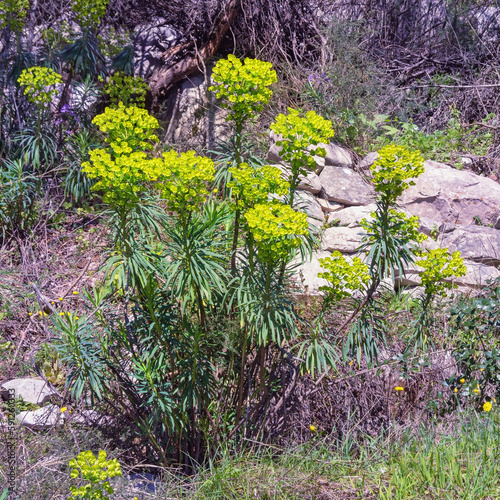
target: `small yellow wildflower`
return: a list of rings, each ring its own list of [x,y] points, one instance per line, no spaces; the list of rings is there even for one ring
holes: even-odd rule
[[[75,316],[75,319],[78,320],[80,318],[77,316]]]
[[[59,312],[59,315],[62,316],[66,313],[64,312]]]
[[[54,301],[50,301],[52,302],[50,303],[54,305],[56,303]]]
[[[32,313],[30,312],[27,314],[30,316],[32,316]]]
[[[394,388],[396,391],[404,391],[404,388],[400,386],[398,386]]]
[[[79,293],[79,292],[75,290],[74,292],[73,290],[73,294],[75,295],[78,295]]]
[[[314,425],[310,425],[310,428],[311,432],[315,432],[316,431],[316,427]]]
[[[63,297],[61,297],[60,296],[59,301],[63,301]]]
[[[487,412],[491,411],[492,407],[492,403],[488,401],[483,404],[483,409],[486,413]]]
[[[455,387],[454,392],[457,393],[458,391],[457,387],[456,389]]]
[[[354,362],[352,359],[349,363],[350,366],[351,364],[351,367],[354,363]]]
[[[465,379],[463,378],[461,378],[460,381],[461,384],[464,384],[465,383]]]
[[[67,407],[62,407],[60,410],[61,413],[65,413],[63,412],[67,411]]]
[[[477,388],[473,390],[474,393],[479,394],[480,393],[480,389]]]

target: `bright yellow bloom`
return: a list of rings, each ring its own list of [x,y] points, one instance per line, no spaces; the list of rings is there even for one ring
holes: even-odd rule
[[[456,389],[455,387],[454,392],[457,393],[458,391],[457,387]]]
[[[59,301],[63,301],[63,297],[61,297],[60,296]]]
[[[399,392],[400,391],[404,391],[404,388],[400,386],[398,386],[394,388],[395,390]]]
[[[465,379],[463,378],[461,378],[460,381],[461,384],[464,384],[465,383]]]
[[[77,291],[73,291],[74,296],[75,295],[78,295],[80,293]]]
[[[310,429],[313,433],[314,432],[316,431],[316,427],[314,425],[310,425]]]
[[[486,413],[487,412],[491,411],[492,407],[492,403],[488,401],[483,404],[483,409]]]
[[[480,389],[477,388],[473,390],[474,393],[479,394],[480,393]]]
[[[61,413],[63,413],[68,410],[67,409],[66,407],[62,407],[60,410]]]

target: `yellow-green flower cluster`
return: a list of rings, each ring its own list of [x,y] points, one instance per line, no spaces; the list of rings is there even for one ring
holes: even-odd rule
[[[123,205],[136,203],[139,199],[139,194],[145,190],[145,183],[149,181],[157,181],[169,176],[171,172],[166,169],[162,160],[158,158],[150,158],[144,151],[118,154],[110,153],[106,148],[89,151],[90,162],[82,163],[82,169],[90,179],[99,179],[93,186],[91,190],[104,191],[103,200],[110,204]]]
[[[102,91],[110,96],[111,107],[117,107],[121,101],[126,106],[134,105],[138,107],[144,107],[146,94],[149,88],[146,82],[139,76],[133,77],[134,76],[125,75],[121,72],[118,72],[111,76]]]
[[[233,167],[228,170],[232,175],[232,180],[228,183],[228,187],[232,189],[233,197],[235,198],[238,208],[248,208],[253,206],[258,203],[265,203],[268,199],[270,193],[282,196],[288,193],[289,189],[289,183],[283,177],[279,168],[267,165],[255,168],[247,163],[243,163],[238,167]]]
[[[278,259],[286,258],[291,250],[300,246],[301,240],[299,236],[308,234],[308,226],[307,215],[302,212],[298,212],[294,210],[288,205],[277,202],[257,204],[244,215],[251,233],[257,244],[260,258],[265,261],[274,261]]]
[[[294,177],[307,174],[307,170],[312,170],[315,166],[314,155],[325,156],[326,152],[324,148],[315,148],[307,149],[312,145],[314,146],[320,143],[328,143],[333,136],[334,132],[331,122],[312,111],[307,112],[303,118],[298,111],[288,107],[289,115],[279,114],[274,122],[270,127],[275,133],[281,135],[282,139],[276,142],[277,146],[282,148],[280,155],[284,161],[290,163]]]
[[[17,81],[20,86],[24,87],[24,93],[28,98],[29,101],[39,105],[49,103],[58,92],[54,87],[57,84],[62,83],[62,79],[61,75],[49,68],[45,67],[34,66],[22,71]]]
[[[24,26],[24,21],[29,9],[29,0],[4,0],[0,2],[0,29],[3,29],[7,27],[14,32],[20,32]]]
[[[106,479],[122,475],[120,464],[116,459],[106,460],[106,452],[100,449],[97,459],[91,451],[85,451],[80,453],[76,459],[71,459],[69,464],[72,469],[69,476],[74,479],[80,478],[90,482],[79,488],[72,486],[70,499],[75,498],[83,498],[104,499],[109,498],[104,495],[103,489],[109,494],[113,494],[114,490]]]
[[[217,99],[223,99],[221,106],[230,110],[228,119],[240,124],[245,120],[256,115],[262,111],[263,107],[269,100],[273,91],[267,87],[277,82],[277,76],[270,63],[254,59],[246,58],[243,63],[233,55],[229,55],[227,59],[220,59],[213,69],[212,76],[215,84],[208,89],[216,92]]]
[[[106,142],[111,145],[116,154],[129,153],[135,150],[148,150],[152,148],[151,142],[155,142],[159,140],[154,132],[159,126],[157,119],[150,115],[147,110],[134,106],[126,107],[123,103],[119,103],[117,108],[107,107],[105,112],[95,117],[92,122],[103,132],[107,135]]]
[[[175,151],[170,151],[163,154],[165,168],[171,173],[171,177],[163,181],[161,189],[163,198],[167,201],[167,207],[171,210],[181,214],[191,211],[199,207],[200,203],[204,202],[209,193],[208,185],[214,181],[215,167],[213,161],[207,157],[199,156],[193,151],[179,154]]]
[[[320,287],[320,290],[328,293],[330,299],[339,300],[351,296],[353,291],[362,290],[368,284],[370,277],[367,265],[363,263],[359,257],[354,257],[350,264],[339,251],[332,252],[332,257],[328,257],[319,259],[321,266],[327,272],[318,273],[318,277],[328,281],[329,285]]]
[[[107,108],[104,113],[95,117],[93,123],[99,127],[101,131],[107,134],[106,141],[110,147],[103,149],[96,149],[89,152],[90,162],[82,163],[82,169],[89,178],[99,180],[91,189],[104,191],[103,201],[111,204],[124,205],[138,202],[138,194],[145,190],[145,183],[153,181],[160,181],[166,179],[171,173],[160,158],[152,158],[147,154],[152,148],[151,141],[158,140],[153,131],[158,128],[158,121],[145,110],[134,106],[126,109],[121,102],[117,109]]]
[[[399,196],[410,186],[415,185],[413,181],[405,182],[409,179],[416,178],[424,172],[424,160],[419,151],[409,151],[404,147],[391,144],[384,147],[378,151],[378,158],[370,168],[373,174],[373,182],[376,191],[380,193],[383,199],[386,199],[390,203],[394,203]]]
[[[467,270],[459,251],[455,251],[450,255],[448,248],[441,249],[431,250],[420,256],[426,257],[416,261],[417,266],[418,265],[425,269],[420,275],[422,284],[425,288],[425,293],[429,295],[433,294],[437,294],[442,296],[446,296],[446,291],[457,287],[457,285],[442,280],[453,277],[465,276]]]
[[[395,237],[399,239],[401,243],[411,243],[409,242],[421,243],[429,238],[427,236],[419,231],[419,217],[415,215],[413,216],[408,216],[403,212],[398,211],[395,209],[388,209],[387,226],[390,233]],[[369,237],[370,241],[374,241],[378,239],[373,235],[378,233],[381,229],[379,217],[376,212],[372,212],[370,216],[374,219],[369,222],[365,219],[361,220],[360,224],[367,232],[370,236]]]
[[[77,23],[84,28],[96,28],[100,23],[106,12],[110,0],[73,0],[72,9],[74,11]]]

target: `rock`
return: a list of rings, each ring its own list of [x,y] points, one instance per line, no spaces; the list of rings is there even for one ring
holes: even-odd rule
[[[319,292],[319,287],[328,285],[327,280],[318,277],[318,273],[324,272],[319,262],[319,258],[331,257],[331,252],[325,251],[315,251],[312,255],[312,259],[301,265],[297,269],[295,277],[297,283],[306,294],[317,295]],[[296,262],[299,262],[298,258]]]
[[[280,157],[279,153],[281,149],[277,147],[275,143],[272,143],[270,147],[266,156],[266,160],[270,163],[278,163],[282,161],[281,157]]]
[[[181,34],[176,32],[163,18],[155,18],[146,24],[137,26],[134,32],[134,58],[135,74],[147,80],[148,80],[154,70],[164,65],[163,54],[180,40]]]
[[[298,190],[295,195],[294,206],[307,213],[308,217],[309,223],[319,228],[319,227],[323,226],[325,220],[325,216],[323,211],[316,198],[310,193],[306,191],[302,191]]]
[[[50,405],[31,411],[22,411],[16,416],[16,420],[19,421],[21,426],[23,426],[38,429],[42,429],[47,427],[51,427],[55,425],[62,425],[64,422],[64,413],[61,413],[60,408],[55,405]]]
[[[345,208],[334,213],[331,218],[338,219],[341,226],[346,226],[350,228],[356,227],[360,227],[360,222],[364,217],[369,221],[373,219],[371,216],[371,212],[373,212],[377,209],[375,204],[371,204],[366,206],[354,206]]]
[[[325,230],[321,247],[321,249],[331,252],[335,251],[339,251],[343,253],[353,253],[357,252],[359,246],[360,246],[362,238],[366,233],[362,230],[358,228],[338,227],[333,227]]]
[[[46,403],[54,392],[43,380],[31,378],[20,378],[11,380],[2,384],[1,388],[6,390],[13,389],[15,390],[15,397],[17,398],[21,397],[25,401],[33,404],[42,405]]]
[[[176,144],[188,143],[190,148],[195,146],[214,148],[216,140],[220,142],[226,140],[229,135],[229,126],[225,119],[227,110],[216,109],[214,96],[207,91],[207,83],[203,75],[197,74],[183,80],[180,84],[176,92],[171,92],[166,103],[165,117],[169,122],[165,136],[166,141]]]
[[[359,170],[364,170],[369,169],[378,158],[378,152],[374,151],[376,152],[371,152],[366,155],[360,162],[358,166]]]
[[[409,213],[425,217],[438,223],[449,223],[461,225],[470,225],[474,223],[474,218],[479,217],[483,224],[493,223],[500,210],[500,185],[492,180],[467,171],[459,171],[447,165],[427,160],[424,165],[426,171],[415,180],[415,186],[411,186],[404,192],[399,200],[399,204]]]
[[[374,191],[372,186],[366,183],[361,176],[361,175],[349,168],[345,167],[326,166],[319,176],[326,199],[347,205],[369,205],[373,200]]]
[[[324,213],[328,214],[331,213],[338,211],[344,208],[344,205],[334,202],[332,202],[322,198],[316,198],[317,201],[321,207]]]
[[[299,176],[299,184],[297,187],[297,189],[309,192],[313,194],[316,194],[320,192],[322,188],[321,183],[318,176],[315,172],[308,172],[307,176]],[[288,180],[290,172],[286,166],[282,164],[275,164],[271,166],[279,168],[282,172],[282,177]]]
[[[316,194],[320,192],[322,187],[318,176],[314,172],[310,172],[305,178],[301,176],[300,181],[298,188],[300,190],[306,191],[313,194]]]
[[[353,167],[353,159],[351,153],[346,149],[342,147],[332,143],[328,144],[322,144],[322,143],[315,147],[323,147],[326,151],[326,155],[324,158],[325,162],[325,166],[333,166],[351,168]]]
[[[133,491],[137,491],[144,492],[149,495],[156,495],[159,481],[155,475],[148,473],[133,473],[128,475],[129,484],[129,488]]]
[[[493,227],[496,229],[500,229],[500,215],[499,215],[495,217],[495,222],[494,220]]]
[[[500,265],[500,231],[489,227],[469,225],[471,226],[460,227],[449,233],[442,236],[442,246],[449,248],[450,251],[460,251],[463,258],[489,265]]]

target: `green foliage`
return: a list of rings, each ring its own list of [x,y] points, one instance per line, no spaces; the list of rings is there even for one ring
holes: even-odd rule
[[[414,262],[425,270],[419,275],[426,294],[446,296],[446,290],[450,290],[457,287],[458,285],[443,280],[449,279],[453,277],[465,276],[467,269],[463,262],[459,251],[455,251],[450,255],[447,249],[434,249],[422,254],[423,259]]]
[[[69,461],[69,465],[72,469],[70,475],[72,479],[76,479],[80,478],[89,482],[83,486],[78,488],[74,486],[71,487],[71,494],[69,499],[84,498],[94,500],[109,500],[105,493],[111,495],[115,492],[107,479],[122,475],[120,464],[117,459],[106,460],[106,451],[100,450],[96,459],[92,451],[85,451],[80,453],[76,458]]]
[[[116,107],[121,102],[127,107],[133,105],[139,107],[144,107],[146,94],[149,88],[146,82],[139,76],[134,77],[127,75],[122,72],[116,72],[111,76],[109,80],[105,85],[103,90],[104,94],[109,95],[112,107]]]
[[[109,147],[102,149],[96,149],[89,151],[90,161],[82,163],[82,171],[91,179],[98,179],[91,189],[104,191],[104,201],[111,204],[124,207],[139,201],[139,194],[146,190],[148,182],[157,181],[170,175],[170,171],[166,169],[163,160],[156,158],[151,158],[148,154],[152,148],[151,142],[158,139],[154,132],[159,127],[156,119],[148,114],[146,110],[134,106],[126,108],[121,102],[117,108],[106,108],[104,113],[95,117],[93,121],[106,136],[105,140]]]
[[[468,125],[463,123],[461,119],[461,113],[453,106],[450,111],[451,116],[447,124],[446,128],[429,133],[425,132],[410,120],[409,122],[400,122],[396,119],[390,124],[382,126],[385,137],[379,137],[379,143],[389,140],[409,149],[418,149],[424,157],[436,161],[453,164],[458,168],[463,166],[459,156],[468,153],[477,156],[485,156],[492,146],[494,139],[494,134],[487,130],[486,131],[477,124]],[[490,114],[483,118],[483,123],[487,123],[496,117]]]
[[[166,200],[168,208],[183,217],[195,210],[206,200],[209,194],[208,186],[212,183],[214,179],[215,169],[213,161],[209,158],[198,156],[192,151],[178,155],[177,151],[170,151],[163,154],[164,164],[164,175],[165,179],[161,185],[162,197]]]
[[[321,267],[327,271],[318,274],[319,278],[326,279],[330,285],[320,287],[321,291],[327,292],[327,300],[339,301],[343,298],[351,296],[353,292],[365,289],[370,279],[367,265],[363,263],[359,257],[354,257],[350,263],[345,259],[339,251],[334,251],[331,257],[324,258],[319,260]]]
[[[83,28],[91,28],[96,29],[99,25],[106,12],[110,0],[73,0],[71,7],[75,15],[77,23]]]
[[[414,181],[404,182],[417,177],[424,172],[424,160],[418,151],[409,151],[404,147],[391,144],[379,150],[377,159],[370,168],[373,174],[373,182],[375,189],[387,203],[394,204],[397,198],[410,186],[415,185]]]
[[[263,261],[271,261],[280,260],[286,258],[289,254],[291,249],[297,248],[301,245],[302,241],[299,236],[308,234],[308,226],[307,215],[302,212],[298,212],[294,210],[289,206],[281,203],[275,202],[271,203],[257,204],[245,213],[245,217],[251,233],[257,245],[259,251],[259,255]]]
[[[289,192],[289,183],[283,179],[281,170],[277,167],[267,165],[259,166],[243,162],[239,167],[233,167],[229,168],[232,179],[226,186],[232,190],[232,194],[235,200],[235,204],[242,209],[252,207],[256,204],[267,202],[269,195],[274,194],[279,196],[283,196]]]
[[[37,179],[32,175],[24,171],[24,162],[21,160],[5,161],[0,168],[0,221],[1,241],[4,243],[14,236],[22,237],[29,233],[32,226],[38,218],[36,207],[36,202],[38,190],[38,186]]]
[[[29,101],[38,105],[48,104],[52,101],[54,96],[57,95],[58,91],[54,86],[63,82],[61,76],[50,68],[35,66],[28,69],[23,70],[17,81],[20,86],[24,87],[24,93],[28,98]]]
[[[300,181],[299,177],[304,176],[315,167],[314,155],[325,156],[327,151],[320,147],[316,148],[312,147],[322,143],[328,143],[334,134],[331,122],[318,115],[313,111],[306,112],[305,117],[300,116],[299,111],[289,108],[289,115],[279,114],[276,118],[275,122],[271,124],[270,129],[280,136],[276,144],[281,150],[280,155],[289,166],[290,172],[289,178],[290,188],[289,205],[293,206],[294,195]]]
[[[15,32],[19,32],[23,29],[26,16],[29,10],[29,0],[2,0],[0,3],[0,30],[6,27]]]
[[[227,59],[220,59],[213,69],[212,76],[215,84],[208,89],[215,92],[218,99],[223,99],[221,106],[230,110],[227,119],[235,122],[239,128],[246,120],[254,117],[262,111],[263,107],[270,99],[272,92],[268,87],[277,81],[276,72],[271,69],[273,64],[255,59],[246,58],[243,63],[235,56],[229,55]]]
[[[105,58],[100,49],[99,44],[99,40],[91,30],[85,29],[80,37],[70,44],[65,47],[59,54],[60,60],[69,66],[69,71],[74,75],[80,75],[84,80],[88,75],[92,79],[104,72],[106,63]]]

